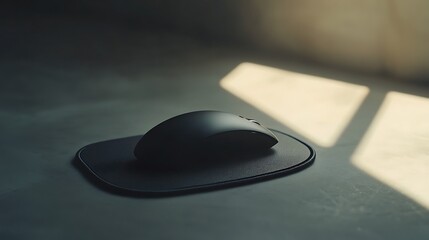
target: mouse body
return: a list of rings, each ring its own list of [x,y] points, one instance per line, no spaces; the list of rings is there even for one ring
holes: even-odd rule
[[[158,163],[166,163],[179,156],[189,156],[198,153],[204,152],[210,154],[210,152],[219,151],[229,152],[232,151],[259,151],[268,150],[278,142],[277,137],[269,130],[253,119],[249,119],[229,113],[214,111],[197,111],[176,116],[161,123],[149,130],[140,140],[135,147],[134,154],[137,159],[147,162]]]

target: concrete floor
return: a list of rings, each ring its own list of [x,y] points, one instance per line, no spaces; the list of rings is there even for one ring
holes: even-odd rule
[[[0,164],[0,239],[199,239],[315,239],[426,239],[429,234],[429,210],[416,201],[364,172],[351,163],[350,159],[379,109],[387,92],[397,91],[425,98],[429,97],[428,86],[393,81],[373,76],[365,76],[272,56],[214,42],[207,43],[184,36],[152,31],[116,23],[66,17],[33,17],[10,18],[2,23],[2,49],[0,57],[1,86],[0,91],[0,147],[2,154]],[[144,133],[157,123],[177,114],[200,109],[217,109],[255,118],[269,126],[292,134],[307,141],[315,147],[318,155],[314,165],[294,175],[260,183],[222,190],[167,198],[141,198],[116,195],[99,188],[85,178],[71,163],[75,153],[81,147],[92,142]],[[250,62],[301,73],[335,79],[348,83],[368,86],[371,91],[333,147],[323,147],[298,131],[222,88],[219,82],[242,62]]]

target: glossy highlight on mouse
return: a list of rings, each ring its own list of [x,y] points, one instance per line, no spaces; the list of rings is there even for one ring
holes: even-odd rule
[[[259,152],[268,150],[273,146],[278,143],[277,137],[267,128],[255,120],[242,117],[234,114],[217,111],[197,111],[176,116],[162,122],[147,132],[136,145],[134,150],[134,154],[139,161],[151,164],[181,164],[180,161],[185,161],[194,155],[203,153],[210,154],[216,152],[228,153],[241,152]]]

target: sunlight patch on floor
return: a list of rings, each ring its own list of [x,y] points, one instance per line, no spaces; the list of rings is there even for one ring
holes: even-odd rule
[[[334,145],[345,128],[369,92],[367,87],[326,78],[278,69],[261,65],[250,63],[242,63],[219,82],[223,88],[269,115],[280,122],[319,145],[325,147],[330,147]]]
[[[390,92],[387,96],[369,129],[362,140],[352,158],[352,162],[358,167],[374,177],[414,200],[429,209],[429,99],[412,95],[395,92]]]

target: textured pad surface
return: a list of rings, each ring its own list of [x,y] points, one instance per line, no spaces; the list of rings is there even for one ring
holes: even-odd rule
[[[226,186],[236,184],[243,184],[263,179],[287,174],[312,164],[315,157],[315,151],[305,143],[279,131],[272,130],[280,141],[269,151],[263,153],[231,156],[220,154],[211,155],[199,160],[202,164],[194,164],[190,166],[166,168],[158,168],[142,165],[133,155],[134,147],[142,136],[136,136],[100,142],[88,145],[79,150],[77,154],[78,159],[100,180],[118,189],[146,193],[167,193],[191,190],[201,190],[209,188]]]

